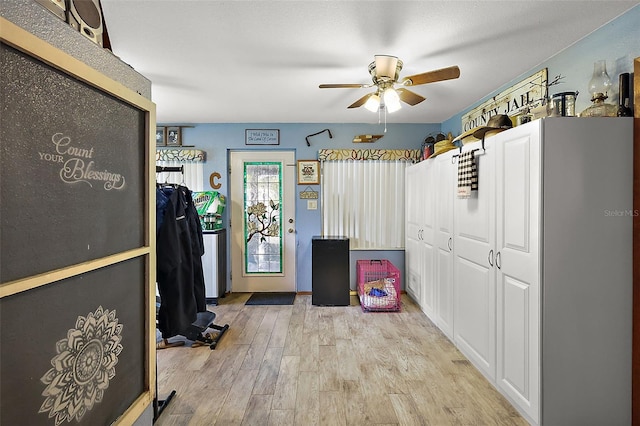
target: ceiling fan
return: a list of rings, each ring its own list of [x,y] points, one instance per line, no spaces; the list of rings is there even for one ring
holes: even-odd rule
[[[393,85],[408,86],[414,86],[457,78],[461,75],[458,66],[453,66],[404,77],[398,82],[399,74],[403,66],[403,62],[395,56],[385,55],[374,55],[375,60],[369,64],[368,68],[373,82],[369,84],[320,84],[318,88],[363,88],[376,87],[375,91],[364,96],[347,107],[356,108],[362,106],[374,112],[383,109],[391,113],[401,108],[400,101],[404,102],[412,106],[416,105],[425,100],[426,98],[403,87],[396,89]]]

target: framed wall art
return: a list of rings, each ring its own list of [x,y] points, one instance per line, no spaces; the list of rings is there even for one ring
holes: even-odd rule
[[[298,160],[297,164],[298,184],[312,184],[310,185],[320,184],[320,173],[319,168],[320,162],[316,160]]]
[[[182,131],[181,127],[177,126],[165,126],[166,136],[166,146],[182,146]]]
[[[279,129],[245,129],[245,145],[279,145]]]
[[[0,363],[1,389],[0,422],[8,424],[132,424],[153,402],[155,383],[155,261],[155,169],[153,142],[156,125],[155,104],[0,16],[0,108],[2,112],[0,131],[0,217],[12,226],[0,232]],[[41,318],[47,329],[45,334],[37,327],[24,327],[23,315],[36,306],[44,307]],[[102,356],[103,362],[88,362]]]
[[[157,128],[156,126],[156,146],[166,146],[166,128],[162,126],[158,126]]]

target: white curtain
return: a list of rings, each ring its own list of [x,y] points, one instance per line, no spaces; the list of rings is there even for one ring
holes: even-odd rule
[[[184,176],[178,172],[164,172],[156,173],[156,181],[159,183],[169,183],[184,184],[192,191],[204,191],[203,174],[203,162],[168,161],[156,161],[156,166],[171,167],[184,167]]]
[[[322,161],[322,217],[323,235],[332,236],[346,236],[350,238],[350,249],[404,249],[404,217],[405,169],[410,163],[406,161],[379,161],[375,160],[363,161],[339,160],[339,161]]]

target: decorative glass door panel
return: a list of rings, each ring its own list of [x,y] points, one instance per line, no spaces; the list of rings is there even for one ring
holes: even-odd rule
[[[245,245],[244,274],[282,274],[283,270],[282,257],[283,253],[282,220],[282,164],[274,162],[246,162],[244,166],[244,192],[245,220],[244,225]]]
[[[248,151],[230,151],[230,173],[229,177],[230,195],[227,204],[230,208],[231,289],[234,292],[283,292],[296,290],[296,237],[295,208],[296,168],[294,151],[280,150],[262,151],[250,150]]]

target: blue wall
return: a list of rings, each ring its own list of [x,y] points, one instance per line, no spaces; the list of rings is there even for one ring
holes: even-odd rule
[[[455,135],[461,134],[461,116],[493,96],[534,73],[544,68],[548,68],[548,77],[551,81],[555,76],[560,75],[564,77],[561,84],[549,88],[549,96],[564,91],[579,91],[576,103],[576,113],[581,112],[591,104],[588,84],[593,72],[593,65],[595,61],[603,59],[607,61],[607,71],[612,81],[615,91],[606,102],[618,105],[618,75],[625,72],[633,73],[633,59],[640,56],[640,5],[633,8],[621,16],[553,56],[536,67],[514,78],[471,106],[468,110],[464,110],[442,123],[442,128],[444,133],[450,132]]]
[[[232,123],[228,124],[198,124],[183,129],[183,144],[207,151],[207,159],[204,166],[205,190],[209,190],[209,176],[216,171],[223,177],[218,181],[223,186],[217,191],[229,197],[228,168],[228,150],[271,149],[280,149],[295,150],[297,159],[316,159],[319,149],[419,149],[426,136],[439,132],[440,124],[387,124],[387,133],[375,143],[352,143],[354,136],[361,134],[383,134],[384,125],[370,124],[266,123]],[[307,200],[299,199],[297,194],[308,186],[299,184],[296,188],[297,276],[297,291],[311,291],[311,237],[321,234],[321,206],[316,210],[307,210]],[[276,146],[245,146],[245,129],[260,129],[258,128],[280,129],[280,144]],[[377,253],[368,251],[352,253],[352,259],[369,258],[381,258],[388,259],[403,271],[404,267],[404,251],[381,252]],[[334,138],[329,138],[326,132],[309,138],[311,146],[307,147],[305,137],[328,128]],[[352,288],[355,289],[355,272],[352,271]],[[228,223],[228,215],[224,216],[225,223]],[[319,190],[319,186],[314,186],[314,190]]]
[[[461,133],[461,116],[469,110],[464,110],[442,123],[414,124],[387,124],[387,134],[374,144],[354,144],[351,139],[358,134],[383,134],[384,125],[374,124],[268,123],[197,124],[192,128],[185,128],[183,134],[184,145],[192,145],[207,152],[207,161],[204,168],[205,191],[210,173],[217,172],[222,176],[220,192],[228,197],[227,161],[229,150],[259,149],[265,147],[245,146],[244,141],[245,129],[258,128],[280,129],[280,145],[273,149],[295,149],[297,159],[316,159],[318,149],[332,148],[357,149],[373,148],[378,149],[418,149],[428,134],[434,134],[440,131],[457,135]],[[625,14],[606,25],[532,69],[507,82],[469,108],[473,108],[498,93],[543,68],[547,67],[550,80],[557,75],[563,75],[562,84],[549,88],[549,95],[563,91],[580,91],[575,108],[579,113],[590,104],[587,86],[593,70],[593,62],[604,58],[607,62],[607,68],[616,90],[608,102],[617,102],[617,87],[618,75],[623,72],[633,72],[633,59],[640,56],[640,6],[636,6]],[[298,291],[311,291],[311,237],[321,233],[320,207],[316,210],[306,210],[306,200],[297,199],[296,213],[297,233],[297,271]],[[351,252],[352,265],[359,258],[388,258],[404,272],[403,251],[385,252]],[[326,132],[310,138],[311,147],[307,147],[305,137],[327,128],[331,130],[333,138],[329,139]],[[351,272],[352,289],[354,289],[355,271]],[[296,187],[296,193],[305,189],[304,185]]]

